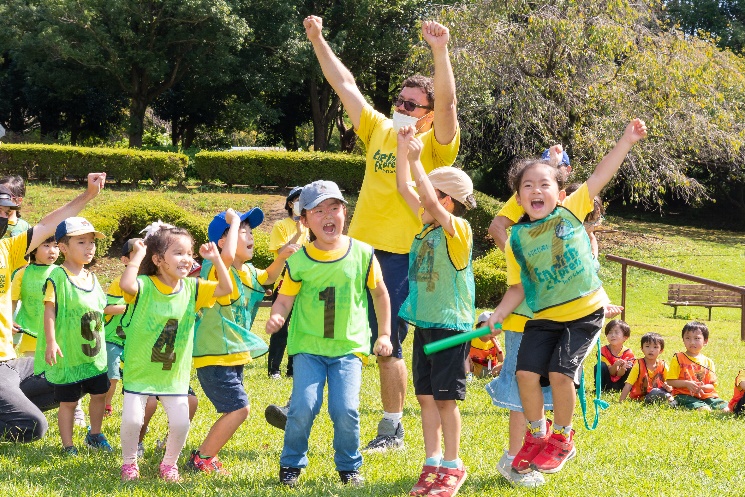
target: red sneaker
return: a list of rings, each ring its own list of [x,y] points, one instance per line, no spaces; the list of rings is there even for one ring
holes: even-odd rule
[[[532,435],[530,429],[526,430],[523,445],[515,457],[512,463],[512,468],[517,472],[521,474],[525,474],[533,471],[531,467],[531,463],[536,456],[543,450],[550,436],[552,423],[550,420],[547,420],[546,426],[547,434],[543,437],[536,437]]]
[[[448,497],[452,497],[456,495],[459,489],[465,480],[467,475],[466,471],[464,467],[458,468],[448,468],[441,466],[438,470],[437,477],[429,492],[428,496]]]
[[[410,496],[423,496],[429,493],[437,478],[439,469],[439,466],[424,465],[421,472],[419,479],[415,485],[414,485],[409,493]]]
[[[568,437],[562,434],[555,433],[550,436],[544,448],[533,460],[531,464],[532,468],[543,473],[555,473],[561,470],[566,462],[576,456],[576,451],[573,440],[574,431],[573,429]]]

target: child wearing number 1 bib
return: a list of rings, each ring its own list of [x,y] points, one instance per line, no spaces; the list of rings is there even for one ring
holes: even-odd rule
[[[119,282],[126,301],[132,307],[122,322],[126,338],[122,360],[127,366],[123,381],[124,395],[121,428],[121,440],[123,459],[121,477],[124,482],[140,478],[136,457],[138,440],[144,417],[145,406],[149,396],[158,395],[168,418],[169,430],[164,457],[159,468],[160,477],[166,481],[175,482],[180,480],[176,463],[189,431],[188,389],[193,347],[195,315],[199,309],[213,305],[216,299],[231,293],[232,283],[215,243],[207,243],[200,247],[200,255],[216,267],[217,283],[195,278],[187,278],[193,263],[193,238],[186,230],[161,223],[155,223],[149,227],[144,241],[135,241],[130,260]]]

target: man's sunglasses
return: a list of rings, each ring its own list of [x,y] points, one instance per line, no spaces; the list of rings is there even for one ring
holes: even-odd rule
[[[406,100],[399,96],[394,102],[395,107],[398,107],[402,105],[407,112],[413,112],[417,108],[421,108],[429,110],[433,109],[429,106],[420,105],[408,100]]]

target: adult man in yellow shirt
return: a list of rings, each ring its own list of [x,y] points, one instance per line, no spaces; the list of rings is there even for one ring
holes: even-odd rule
[[[460,139],[456,110],[455,83],[448,52],[449,30],[439,23],[428,21],[422,22],[422,36],[432,50],[434,66],[434,79],[414,75],[406,80],[395,103],[395,111],[392,119],[376,111],[366,102],[351,73],[335,55],[322,35],[322,19],[311,15],[304,20],[307,37],[312,44],[325,78],[339,96],[358,135],[366,147],[366,172],[349,231],[349,236],[373,245],[391,301],[391,339],[394,349],[390,357],[378,357],[384,415],[378,426],[378,435],[367,445],[366,450],[382,451],[403,446],[404,431],[401,421],[406,390],[407,370],[403,360],[401,344],[409,328],[398,316],[398,312],[408,293],[408,255],[412,240],[421,229],[421,220],[409,209],[397,190],[395,175],[397,132],[400,125],[415,125],[424,146],[421,159],[427,174],[434,168],[453,164],[457,155]],[[373,311],[368,317],[374,334],[378,327]]]

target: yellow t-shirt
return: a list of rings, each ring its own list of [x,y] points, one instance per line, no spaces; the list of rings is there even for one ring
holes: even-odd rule
[[[196,310],[206,307],[211,307],[216,301],[214,294],[217,287],[217,283],[198,278],[197,289],[197,297],[195,305]],[[156,276],[152,275],[150,278],[158,291],[167,295],[174,293],[176,287],[171,287],[165,284]],[[137,294],[131,295],[123,291],[123,295],[124,299],[127,304],[134,302]],[[180,280],[178,285],[181,285]]]
[[[0,239],[0,362],[14,359],[16,355],[13,345],[12,332],[13,317],[12,304],[12,289],[11,278],[13,271],[27,264],[25,257],[30,239],[31,229],[14,237]]]
[[[498,213],[497,216],[501,216],[506,218],[510,220],[513,224],[518,222],[525,212],[521,205],[517,202],[516,195],[517,194],[513,194],[503,206]]]
[[[94,285],[94,274],[84,268],[79,275],[73,275],[65,266],[60,266],[66,273],[70,281],[76,286],[82,289],[87,290],[92,289]],[[49,302],[53,304],[56,302],[56,295],[54,285],[46,285],[44,302]]]
[[[283,219],[274,223],[270,234],[269,249],[274,255],[276,257],[280,248],[287,244],[297,231],[296,225],[296,221],[289,217]],[[309,229],[302,225],[301,235],[298,239],[297,243],[304,246],[309,242]]]
[[[714,393],[716,393],[716,388],[718,384],[716,377],[714,364],[711,359],[702,354],[694,357],[684,352],[689,360],[704,367],[712,372],[714,380],[713,386],[715,387]],[[680,379],[680,364],[674,355],[673,358],[670,362],[668,369],[668,373],[667,380],[675,380]]]
[[[199,368],[207,366],[233,366],[242,365],[250,362],[251,358],[250,351],[218,356],[202,356],[193,358],[193,367]],[[239,284],[235,279],[232,271],[230,272],[233,286],[232,294],[215,299],[219,304],[226,306],[230,304],[240,297]],[[249,273],[248,267],[244,264],[238,272],[239,277],[242,283],[246,286],[253,289],[252,278]],[[268,278],[267,271],[257,269],[257,280],[263,286]],[[208,281],[213,282],[217,282],[216,270],[213,265],[208,275]],[[263,292],[262,288],[258,289]]]
[[[640,370],[639,362],[646,360],[642,357],[634,362],[634,363],[625,382],[626,383],[632,385],[636,382],[639,376]],[[651,386],[654,379],[655,374],[656,376],[655,368],[647,368],[647,372],[648,382]],[[663,381],[667,381],[669,377],[669,368],[667,364],[665,364],[665,368],[663,374]]]
[[[123,297],[124,294],[120,286],[120,282],[121,276],[117,276],[111,283],[107,291],[107,295],[116,298]],[[114,315],[105,314],[104,318],[106,323],[110,322]]]
[[[349,249],[349,244],[345,244],[343,248],[336,250],[326,251],[316,248],[315,243],[310,243],[305,248],[309,257],[317,261],[324,262],[329,262],[339,260],[346,254]],[[279,292],[281,295],[294,296],[298,295],[302,285],[301,281],[295,282],[287,275],[285,275]],[[366,286],[370,289],[375,289],[380,281],[382,281],[382,272],[376,257],[373,256],[372,265],[372,269],[369,273]]]
[[[393,129],[391,119],[374,110],[369,104],[362,109],[359,129],[355,130],[366,148],[366,166],[364,178],[355,210],[349,229],[349,236],[369,244],[378,250],[401,254],[408,253],[414,236],[421,230],[421,221],[411,210],[397,190],[395,170],[396,163],[397,135]],[[452,165],[457,156],[460,142],[459,128],[450,144],[440,144],[435,140],[434,128],[428,131],[417,135],[423,142],[421,161],[426,173],[438,167]]]
[[[584,317],[597,310],[609,303],[609,299],[601,286],[597,291],[570,302],[546,309],[535,314],[533,319],[546,319],[558,322],[568,322]],[[561,205],[566,208],[582,221],[594,207],[593,201],[589,194],[587,184],[583,183],[580,188],[564,200]],[[505,248],[505,256],[507,268],[507,284],[511,286],[520,283],[520,267],[516,260],[509,241]]]

